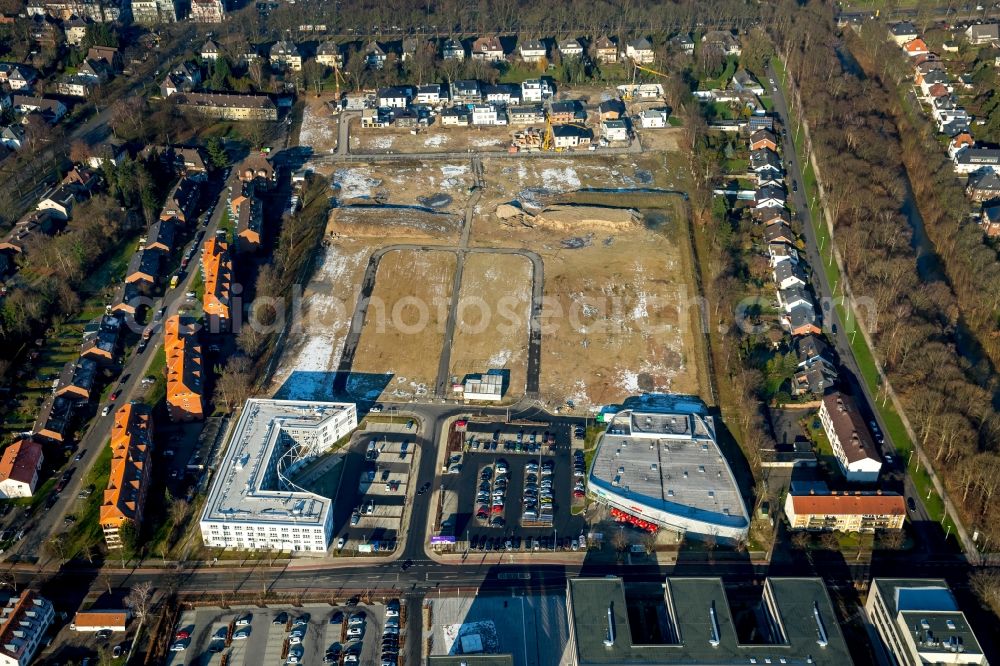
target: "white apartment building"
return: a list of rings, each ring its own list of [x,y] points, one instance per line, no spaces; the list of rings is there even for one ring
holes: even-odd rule
[[[540,80],[535,79],[533,80],[526,80],[521,83],[521,90],[522,102],[526,103],[533,102],[538,102],[542,101],[542,89]]]
[[[225,454],[215,474],[200,522],[203,541],[207,547],[243,550],[273,550],[324,554],[331,539],[333,515],[333,500],[302,488],[295,483],[295,474],[312,459],[326,452],[339,440],[357,427],[356,405],[345,403],[250,399],[245,405]]]
[[[846,480],[852,482],[876,482],[882,465],[882,460],[873,441],[869,430],[853,399],[845,394],[837,392],[824,396],[819,412],[821,422]]]
[[[491,105],[475,105],[472,110],[472,125],[497,125],[500,117],[497,108]],[[506,118],[504,114],[504,124],[506,124]]]
[[[24,590],[18,595],[11,597],[0,611],[0,666],[26,666],[31,663],[47,630],[52,623],[54,616],[52,604],[32,590]]]
[[[946,582],[941,579],[906,579],[874,578],[865,606],[868,618],[875,628],[890,663],[896,666],[918,666],[922,664],[965,664],[984,665],[988,663],[979,642]]]

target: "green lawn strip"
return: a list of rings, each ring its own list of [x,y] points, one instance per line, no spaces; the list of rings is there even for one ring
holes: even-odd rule
[[[166,377],[165,373],[166,361],[165,350],[162,344],[156,351],[147,371],[147,376],[151,376],[155,378],[155,382],[147,391],[145,395],[141,401],[150,407],[154,407],[166,398]]]
[[[838,265],[833,258],[832,245],[828,228],[822,219],[823,212],[819,205],[818,186],[811,165],[806,159],[804,137],[800,131],[794,140],[798,162],[806,167],[803,171],[803,186],[811,204],[815,201],[816,205],[810,205],[810,220],[821,248],[819,252],[832,294],[837,293],[841,278]],[[863,335],[856,335],[856,318],[853,312],[849,313],[843,305],[837,305],[836,309],[840,320],[844,325],[856,363],[871,394],[878,395],[880,382],[876,360]],[[911,463],[910,475],[923,500],[929,516],[955,533],[955,526],[950,516],[946,515],[943,500],[937,493],[925,469],[915,470]],[[903,460],[909,459],[914,445],[892,403],[879,401],[871,407],[878,411],[890,439]],[[774,67],[784,87],[786,77],[784,68],[779,60],[773,59]]]
[[[80,504],[80,508],[72,513],[76,521],[66,534],[64,548],[66,558],[70,559],[79,554],[87,545],[95,546],[103,540],[103,531],[99,522],[100,508],[103,502],[103,494],[109,483],[112,453],[109,443],[104,443],[98,457],[84,481],[83,487],[94,486],[94,492],[86,499],[70,499]]]
[[[228,242],[233,243],[235,235],[235,228],[230,216],[228,207],[226,207],[219,222],[218,229],[226,231],[226,237]]]
[[[544,75],[552,78],[556,81],[562,81],[562,68],[558,67],[551,71],[546,72],[539,70],[537,66],[528,64],[527,66],[512,66],[502,73],[499,79],[500,83],[521,83],[526,80],[533,79],[537,79]]]
[[[710,105],[713,110],[714,117],[718,120],[733,120],[737,119],[738,115],[732,108],[728,102],[712,102]]]
[[[737,57],[728,57],[726,67],[722,74],[715,78],[707,78],[699,81],[699,90],[709,90],[724,89],[735,73],[738,61]]]
[[[734,175],[741,175],[746,174],[749,168],[749,160],[741,158],[725,159],[722,164],[724,170],[727,174]]]
[[[195,293],[197,302],[201,302],[204,296],[205,289],[203,273],[195,267],[195,275],[192,281],[190,289]]]

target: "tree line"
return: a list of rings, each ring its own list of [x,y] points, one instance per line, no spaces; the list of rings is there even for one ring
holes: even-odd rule
[[[66,321],[78,313],[84,298],[107,287],[88,285],[88,279],[100,265],[128,236],[154,217],[165,193],[162,184],[171,182],[158,177],[155,167],[140,161],[127,160],[115,168],[106,162],[103,172],[107,190],[75,205],[72,218],[64,231],[51,237],[38,233],[26,242],[26,250],[16,258],[20,271],[7,284],[7,292],[0,304],[0,344],[8,352],[2,356],[7,359],[47,326],[49,321]],[[139,211],[145,214],[141,218],[135,214]]]
[[[919,275],[911,228],[902,211],[906,191],[905,144],[891,112],[899,98],[878,79],[846,69],[829,8],[815,1],[800,9],[789,1],[775,10],[783,19],[772,24],[776,45],[800,91],[816,157],[823,174],[827,208],[834,220],[836,240],[855,294],[872,298],[873,308],[859,313],[875,342],[875,349],[925,452],[929,455],[967,526],[978,530],[994,546],[1000,536],[1000,506],[991,500],[1000,488],[1000,420],[994,407],[992,386],[982,383],[958,349],[957,325],[966,315],[953,283]]]
[[[963,180],[956,177],[947,154],[937,139],[938,134],[926,115],[906,98],[913,67],[899,49],[885,47],[885,35],[866,28],[859,38],[848,42],[867,72],[876,77],[898,97],[890,109],[900,132],[903,163],[926,230],[959,303],[961,323],[969,329],[985,356],[976,370],[980,381],[988,382],[995,368],[1000,366],[1000,259],[994,247],[989,244],[980,227],[969,220],[976,210],[963,189]]]
[[[759,17],[759,6],[739,0],[720,0],[711,3],[683,0],[660,2],[653,0],[596,0],[584,4],[571,0],[556,0],[540,3],[529,0],[447,0],[416,2],[409,0],[345,0],[333,3],[325,0],[302,0],[293,4],[284,3],[264,18],[252,7],[239,13],[243,34],[279,35],[288,30],[297,30],[300,25],[325,25],[328,32],[364,35],[397,34],[416,32],[448,35],[465,33],[530,32],[533,37],[572,33],[655,33],[668,32],[685,27],[724,25],[748,25]]]

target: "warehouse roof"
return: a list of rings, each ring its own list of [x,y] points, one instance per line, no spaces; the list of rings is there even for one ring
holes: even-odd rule
[[[768,578],[765,584],[764,597],[774,602],[761,604],[761,614],[767,616],[758,619],[758,640],[751,644],[740,640],[721,578],[667,578],[665,584],[626,584],[618,577],[571,579],[569,585],[571,616],[578,664],[719,664],[750,663],[844,665],[852,662],[826,589],[819,578]],[[645,614],[656,618],[655,627],[632,627],[633,619]]]

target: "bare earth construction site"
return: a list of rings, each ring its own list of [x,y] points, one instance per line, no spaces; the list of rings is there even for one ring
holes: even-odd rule
[[[532,397],[551,407],[583,409],[614,403],[641,391],[657,391],[709,395],[697,309],[685,307],[696,299],[686,205],[677,187],[683,180],[675,153],[649,152],[634,155],[472,156],[449,155],[422,160],[368,158],[367,163],[321,164],[317,170],[329,177],[338,204],[331,211],[326,240],[303,298],[304,324],[291,330],[275,381],[283,397],[307,398],[330,397],[338,371],[356,399],[399,401],[454,397],[452,387],[471,374],[501,371],[505,378],[504,403]]]

